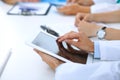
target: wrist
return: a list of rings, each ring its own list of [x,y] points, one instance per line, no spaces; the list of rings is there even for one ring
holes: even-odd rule
[[[89,52],[93,53],[94,51],[94,42],[91,42],[91,45],[89,47]]]
[[[103,40],[101,39],[105,39],[106,33],[106,28],[108,27],[103,26],[105,27],[103,27],[99,30],[98,30],[96,34],[97,34],[98,39]]]
[[[91,21],[97,22],[101,22],[102,16],[98,14],[92,14],[90,15],[91,17]]]
[[[106,34],[105,39],[110,40],[112,40],[113,36],[112,37],[113,34],[112,33],[114,32],[112,28],[108,28],[104,31],[106,31]]]
[[[93,35],[95,37],[97,37],[97,34],[98,30],[99,30],[103,27],[96,25],[97,26],[93,29],[95,29]]]

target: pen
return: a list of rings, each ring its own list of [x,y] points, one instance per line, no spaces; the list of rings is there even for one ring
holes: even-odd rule
[[[42,25],[39,27],[48,33],[53,35],[57,37],[59,37],[59,34],[55,31],[46,26]]]

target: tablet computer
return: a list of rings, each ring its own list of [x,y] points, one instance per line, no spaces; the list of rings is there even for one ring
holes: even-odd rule
[[[56,41],[58,37],[55,36],[48,33],[44,31],[40,31],[37,35],[38,36],[35,36],[32,40],[27,42],[27,46],[28,45],[41,51],[54,57],[65,62],[74,62],[69,59],[59,55],[59,51],[60,52],[57,44]],[[63,41],[63,44],[66,48],[66,46]]]

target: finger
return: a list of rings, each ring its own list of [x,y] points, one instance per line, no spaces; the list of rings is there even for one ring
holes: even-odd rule
[[[34,48],[33,50],[38,54],[41,56],[46,55],[48,55],[43,52],[39,50]]]
[[[78,42],[73,40],[66,40],[65,42],[69,44],[74,46],[79,47],[78,44]]]
[[[33,50],[38,53],[39,53],[39,50],[35,48]]]
[[[79,14],[77,14],[75,20],[75,25],[77,28],[80,21],[79,16]]]
[[[68,33],[67,33],[64,35],[60,37],[59,37],[58,41],[61,42],[68,39],[78,39],[79,37],[78,33],[73,31],[72,31]]]
[[[70,6],[69,5],[65,5],[67,6],[64,6],[57,8],[58,11],[64,13],[69,11],[70,10]]]

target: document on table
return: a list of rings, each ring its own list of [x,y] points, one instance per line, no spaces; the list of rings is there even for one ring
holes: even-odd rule
[[[24,2],[20,2],[22,3],[17,3],[14,5],[13,6],[7,13],[7,14],[12,15],[22,15],[22,13],[23,11],[27,13],[25,14],[34,15],[47,15],[47,13],[48,13],[51,6],[49,3],[38,3]]]

